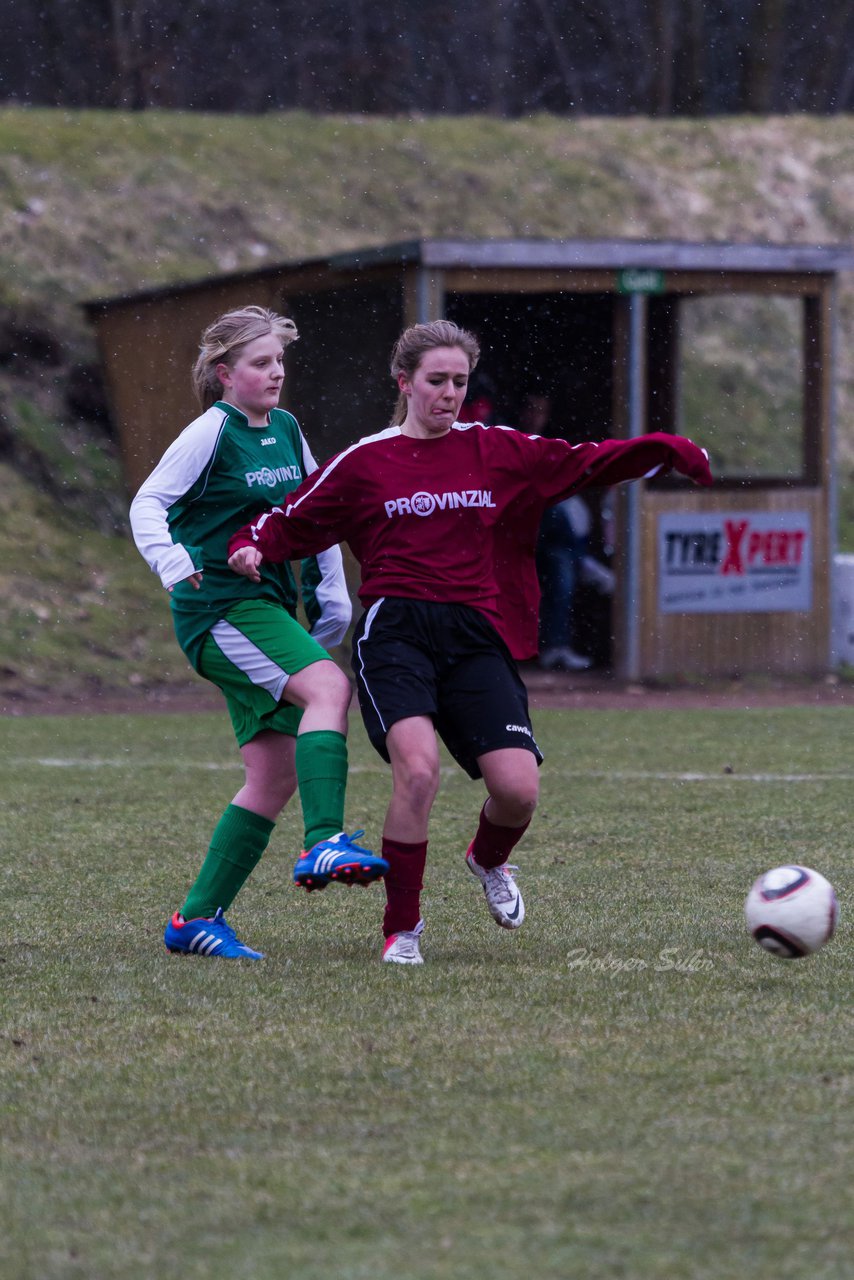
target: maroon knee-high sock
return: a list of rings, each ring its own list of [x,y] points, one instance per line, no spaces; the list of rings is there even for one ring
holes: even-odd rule
[[[423,886],[423,874],[426,861],[427,841],[416,843],[406,843],[385,838],[382,842],[382,855],[389,863],[389,870],[384,878],[387,899],[383,923],[383,933],[386,938],[401,932],[414,930],[420,919],[420,893]]]
[[[509,827],[496,825],[485,816],[485,804],[481,811],[478,828],[470,848],[477,863],[483,868],[488,870],[504,864],[509,858],[511,852],[529,826],[529,821],[520,827]]]

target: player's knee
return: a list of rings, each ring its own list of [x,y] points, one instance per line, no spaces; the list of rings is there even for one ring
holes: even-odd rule
[[[421,812],[431,806],[437,794],[439,783],[439,773],[438,762],[421,759],[406,761],[397,771],[395,785],[399,793],[405,796],[407,804],[416,812]]]
[[[323,707],[336,712],[346,712],[349,706],[352,694],[352,686],[344,673],[332,660],[324,660],[316,663],[306,670],[308,677],[306,681],[307,703],[315,708]]]
[[[536,794],[533,795],[523,795],[516,798],[516,806],[519,819],[518,826],[528,822],[532,819],[537,806],[538,798]]]
[[[332,660],[323,665],[328,669],[325,673],[325,678],[332,697],[346,707],[348,706],[352,695],[352,686],[346,675]]]
[[[537,779],[527,781],[522,780],[510,787],[491,793],[494,804],[500,812],[503,824],[511,826],[521,826],[527,824],[533,816],[538,802],[538,790]]]

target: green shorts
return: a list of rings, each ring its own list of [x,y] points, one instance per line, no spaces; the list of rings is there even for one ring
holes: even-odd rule
[[[199,663],[199,672],[224,693],[238,744],[243,746],[263,730],[270,729],[292,736],[296,735],[302,712],[300,708],[281,701],[289,677],[320,660],[332,661],[327,653],[282,606],[263,600],[248,600],[235,605],[225,617],[212,627],[204,642]]]

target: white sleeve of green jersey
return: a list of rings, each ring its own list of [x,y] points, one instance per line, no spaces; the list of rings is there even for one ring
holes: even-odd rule
[[[315,557],[320,575],[320,580],[314,591],[315,602],[320,611],[320,616],[311,628],[311,635],[327,650],[343,641],[352,616],[352,605],[343,567],[343,559],[339,546],[335,545],[320,553]],[[303,456],[303,469],[306,477],[319,468],[300,430]]]
[[[320,617],[311,629],[311,635],[325,648],[329,649],[343,640],[352,617],[352,606],[345,578],[340,548],[336,545],[318,554],[316,558],[321,578],[315,590],[315,600],[320,609]]]
[[[186,428],[170,446],[138,491],[130,507],[130,520],[133,536],[138,549],[152,570],[158,574],[163,585],[167,589],[189,577],[196,569],[190,554],[182,544],[173,542],[168,523],[168,511],[196,482],[212,457],[225,416],[221,410],[209,410]]]

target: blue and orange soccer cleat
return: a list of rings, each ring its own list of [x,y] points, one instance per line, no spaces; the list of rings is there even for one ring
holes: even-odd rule
[[[196,918],[185,921],[178,911],[174,914],[165,929],[164,940],[167,949],[172,952],[228,958],[242,958],[256,960],[263,958],[263,954],[252,949],[238,939],[234,931],[226,922],[223,912],[219,907],[213,919]]]
[[[309,850],[302,853],[296,863],[293,876],[295,883],[309,891],[322,890],[331,882],[349,885],[356,884],[367,885],[384,876],[389,869],[388,861],[355,843],[356,838],[365,834],[361,830],[354,833],[352,837],[343,832],[318,842]]]

